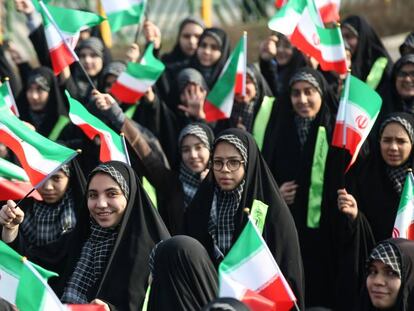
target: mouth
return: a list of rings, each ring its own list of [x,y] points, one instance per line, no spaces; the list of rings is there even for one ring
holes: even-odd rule
[[[105,212],[100,212],[96,213],[97,216],[103,218],[104,218],[109,216],[113,213],[109,211],[103,211]]]

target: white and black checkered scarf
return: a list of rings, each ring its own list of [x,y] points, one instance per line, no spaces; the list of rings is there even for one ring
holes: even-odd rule
[[[368,259],[367,264],[375,260],[381,261],[383,263],[391,267],[398,275],[401,279],[401,261],[398,249],[392,243],[386,242],[382,242],[375,247],[372,251]]]
[[[55,204],[48,204],[41,201],[36,201],[31,207],[27,209],[23,223],[21,224],[21,228],[23,235],[31,245],[42,246],[57,241],[61,235],[73,229],[76,224],[75,206],[71,189],[68,189],[59,203]]]
[[[243,181],[238,187],[231,191],[223,191],[216,187],[215,190],[210,213],[210,219],[208,225],[209,232],[213,239],[215,246],[217,246],[221,253],[225,255],[232,245],[233,234],[235,229],[234,218],[237,212],[242,196],[245,181]]]
[[[387,175],[392,183],[393,185],[394,190],[400,195],[401,195],[406,177],[408,168],[410,168],[410,164],[411,163],[407,162],[406,163],[398,167],[392,167],[387,165],[386,169]]]
[[[61,300],[68,303],[88,303],[87,295],[88,291],[101,277],[118,235],[118,227],[112,228],[103,228],[97,224],[94,220],[91,220],[91,232],[90,236],[83,246],[79,260],[73,273],[65,289]]]
[[[300,145],[301,145],[301,149],[303,149],[309,135],[310,130],[312,125],[312,123],[315,118],[304,118],[297,115],[296,114],[294,118]]]
[[[184,195],[184,206],[187,207],[193,198],[196,193],[201,182],[201,180],[200,173],[195,173],[193,172],[189,169],[182,163],[181,162],[179,177],[179,179],[182,183]]]

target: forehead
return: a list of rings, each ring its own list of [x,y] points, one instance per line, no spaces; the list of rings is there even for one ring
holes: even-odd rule
[[[116,181],[108,174],[103,172],[97,172],[91,179],[89,185],[88,190],[103,190],[109,188],[120,188],[120,187]]]
[[[53,177],[55,176],[60,177],[67,177],[67,175],[61,170],[60,170],[56,172],[52,175],[50,176]]]
[[[181,34],[200,34],[203,32],[203,28],[199,25],[195,23],[189,22],[184,25],[182,29]]]
[[[95,53],[92,49],[88,47],[81,48],[79,52],[80,56],[84,56],[88,55],[93,56],[97,56],[99,55]]]
[[[207,34],[202,40],[201,43],[208,45],[212,45],[217,46],[219,45],[217,41],[211,36]]]
[[[404,64],[399,70],[399,72],[404,71],[414,71],[414,64],[412,63],[406,63],[408,64]]]
[[[183,138],[181,146],[183,147],[186,146],[191,146],[202,143],[202,142],[197,136],[190,134],[188,135],[187,135]]]
[[[293,84],[291,88],[292,92],[294,90],[298,91],[307,89],[311,88],[316,90],[316,89],[313,85],[308,82],[304,81],[298,81],[294,83]]]
[[[237,148],[232,144],[225,141],[220,141],[215,148],[214,152],[214,156],[217,157],[241,157],[241,155]]]
[[[383,138],[385,136],[400,136],[407,137],[408,139],[408,134],[404,127],[400,124],[396,122],[392,122],[386,125],[382,134]]]

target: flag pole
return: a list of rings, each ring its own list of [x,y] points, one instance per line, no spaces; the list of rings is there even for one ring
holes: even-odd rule
[[[243,48],[244,56],[243,71],[244,71],[242,79],[242,96],[246,96],[246,89],[247,71],[247,31],[244,31],[243,34]]]
[[[137,43],[138,43],[139,36],[142,30],[143,18],[144,16],[144,21],[147,20],[148,16],[147,11],[147,0],[144,0],[144,7],[143,9],[144,13],[142,14],[141,15],[139,20],[138,23],[137,31],[136,32],[134,42]]]
[[[346,148],[347,136],[346,121],[347,111],[346,107],[349,99],[349,91],[351,74],[349,69],[348,72],[345,82],[344,91],[344,96],[342,99],[342,111],[340,112],[343,116],[343,120],[342,141],[341,159],[342,165],[342,173],[340,182],[340,186],[341,188],[345,188],[345,182],[346,160]]]
[[[78,56],[77,55],[73,50],[67,43],[64,37],[55,21],[45,5],[42,0],[38,0],[39,4],[46,15],[58,33],[60,37],[64,44],[80,67],[92,89],[96,89],[96,88],[93,82],[80,61]]]

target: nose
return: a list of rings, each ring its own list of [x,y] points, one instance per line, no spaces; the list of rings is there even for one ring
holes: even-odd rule
[[[49,180],[48,180],[44,183],[43,188],[49,190],[53,189],[53,186],[51,181]]]
[[[374,276],[374,284],[378,286],[385,285],[385,278],[380,274],[382,273],[379,273]]]
[[[108,206],[107,201],[104,196],[98,196],[96,203],[96,207],[99,208],[104,208]]]
[[[393,150],[398,150],[398,146],[395,140],[392,140],[390,144],[389,148]]]
[[[228,168],[228,162],[224,162],[222,170],[224,172],[231,172]]]
[[[190,42],[192,46],[197,46],[198,42],[197,38],[195,37],[197,36],[191,36],[190,38]]]
[[[190,157],[192,158],[196,158],[197,157],[197,153],[195,149],[193,148],[191,148],[190,153]]]
[[[300,103],[305,104],[307,103],[307,96],[302,92],[301,92],[299,97],[300,101]]]

